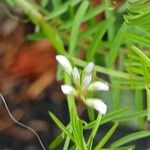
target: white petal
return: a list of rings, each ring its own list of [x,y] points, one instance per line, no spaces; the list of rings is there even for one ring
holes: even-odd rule
[[[65,56],[61,55],[58,55],[57,54],[56,59],[64,69],[67,73],[71,74],[72,70],[72,67],[69,61]]]
[[[107,110],[107,106],[102,100],[94,98],[90,98],[86,100],[86,104],[91,107],[92,107],[102,114],[106,114]]]
[[[90,84],[92,80],[92,74],[90,74],[84,77],[82,83],[82,87],[87,88]]]
[[[108,83],[106,83],[97,81],[95,82],[90,84],[89,88],[87,89],[92,90],[99,90],[108,91],[109,89]]]
[[[75,67],[72,72],[73,79],[76,84],[76,82],[79,83],[80,81],[80,75],[78,69]]]
[[[75,95],[76,93],[75,89],[71,86],[67,85],[61,85],[61,89],[64,94],[71,95]]]
[[[94,64],[95,63],[92,62],[88,63],[84,70],[85,74],[89,74],[92,73],[93,69],[94,71]]]

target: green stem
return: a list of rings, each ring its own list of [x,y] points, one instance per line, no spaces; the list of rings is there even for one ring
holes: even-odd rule
[[[138,112],[142,110],[143,110],[143,103],[142,99],[143,101],[142,96],[142,90],[135,90],[135,103],[136,111]],[[144,119],[142,118],[137,118],[137,122],[140,128],[143,128],[144,126]]]
[[[147,120],[150,121],[150,91],[147,87],[146,92],[147,90]]]
[[[110,75],[111,76],[125,79],[129,80],[130,79],[130,75],[127,73],[123,73],[125,72],[118,71],[111,69],[96,65],[95,66],[95,71]],[[84,61],[77,58],[72,57],[68,56],[74,63],[76,65],[80,66],[81,67],[85,67],[87,64],[88,63]],[[136,79],[138,77],[135,76],[134,78]]]
[[[112,68],[118,55],[119,49],[122,43],[123,39],[122,33],[126,31],[126,27],[127,28],[125,23],[123,23],[118,32],[117,33],[117,34],[112,41],[112,42],[109,53],[108,54],[106,62],[108,67],[111,68]]]
[[[114,132],[117,128],[118,126],[118,122],[116,122],[105,135],[102,139],[97,145],[94,150],[100,150],[110,138]]]
[[[66,54],[65,50],[63,46],[63,44],[59,35],[56,30],[53,29],[43,18],[44,18],[33,5],[29,2],[25,0],[13,0],[14,4],[18,6],[31,20],[35,25],[39,25],[41,28],[43,32],[51,43],[52,43],[57,52],[58,53],[62,54]]]
[[[102,116],[103,115],[99,113],[95,123],[93,126],[93,128],[87,143],[87,145],[89,148],[89,149],[93,148],[90,146],[92,146],[93,140],[98,130]]]
[[[108,39],[111,40],[113,39],[114,35],[114,18],[113,20],[114,16],[114,13],[113,12],[111,0],[104,0],[105,8],[105,13],[106,19],[110,19],[111,20],[110,24],[112,25],[109,26],[108,33]]]

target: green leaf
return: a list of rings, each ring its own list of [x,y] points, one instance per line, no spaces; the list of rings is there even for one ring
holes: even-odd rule
[[[51,15],[47,15],[46,18],[47,20],[52,19],[56,17],[58,17],[65,13],[65,11],[66,13],[69,7],[70,6],[75,7],[78,3],[79,5],[79,2],[83,1],[81,0],[70,0],[72,1],[67,1],[67,2],[62,4],[59,8],[55,9],[54,11],[49,14]],[[55,1],[57,0],[52,0]]]
[[[37,32],[39,33],[33,33],[29,34],[26,36],[26,40],[31,41],[42,40],[44,37],[45,39],[45,37],[42,32]]]
[[[110,50],[108,54],[107,61],[107,66],[110,68],[113,66],[118,54],[120,46],[121,46],[123,39],[122,33],[126,31],[126,25],[127,24],[123,23],[118,32],[114,38],[112,42]]]
[[[82,21],[82,23],[88,21],[96,16],[104,11],[104,6],[102,5],[100,6],[94,7],[89,10],[86,14]],[[73,20],[69,20],[69,21],[60,27],[60,29],[64,29],[62,30],[70,28],[72,25]]]
[[[44,34],[47,38],[52,44],[58,53],[64,54],[66,53],[64,47],[63,42],[60,36],[57,31],[50,26],[44,19],[44,17],[40,14],[38,10],[31,2],[24,0],[16,0],[14,1],[15,5],[16,5],[28,16],[33,23],[39,26],[42,30]]]
[[[118,110],[108,114],[102,117],[101,121],[101,125],[105,124],[109,122],[117,122],[115,121],[120,122],[124,122],[135,119],[139,118],[143,118],[143,117],[147,116],[147,111],[145,110],[132,113],[130,112],[126,109],[120,109],[122,110]],[[94,125],[96,121],[93,121],[87,124],[85,124],[84,129],[89,129],[93,128]]]
[[[143,1],[139,0],[135,0],[137,1],[129,1],[128,5],[128,9],[132,12],[131,13],[137,12],[138,13],[146,12],[150,10],[150,5],[149,0],[141,0]]]
[[[95,122],[94,123],[92,128],[93,128],[87,143],[87,146],[89,150],[92,149],[93,141],[95,136],[97,132],[101,121],[102,115],[103,114],[98,114],[98,116]]]
[[[96,65],[95,64],[94,70],[95,68],[95,71],[110,75],[111,76],[112,76],[122,79],[120,78],[125,79],[130,79],[130,75],[129,74],[124,72],[118,71],[104,67]],[[80,66],[80,67],[84,67],[88,64],[86,62],[80,59],[73,57],[69,57],[71,56],[67,57],[70,58],[71,62],[72,60],[74,64]],[[138,77],[136,76],[132,76],[136,79]]]
[[[44,7],[48,4],[49,0],[41,0],[41,5]]]
[[[65,141],[66,135],[63,131],[62,133],[55,138],[49,145],[49,149],[56,149],[56,148],[59,144],[63,142],[64,139]],[[65,128],[69,129],[70,125],[70,124]]]
[[[83,22],[85,22],[93,18],[104,11],[104,6],[102,5],[94,7],[93,7],[90,9],[89,10],[85,16],[83,20]]]
[[[133,34],[123,33],[123,36],[128,39],[135,42],[149,47],[150,45],[150,40],[148,39],[146,39],[144,38]]]
[[[132,113],[130,112],[131,113],[126,113],[126,115],[119,118],[114,119],[114,120],[119,122],[123,122],[135,119],[140,118],[146,117],[147,115],[147,111],[143,110],[144,111],[140,111]]]
[[[135,104],[136,110],[137,112],[143,110],[144,106],[143,105],[143,91],[141,90],[135,90]],[[140,120],[138,117],[137,122],[139,126],[139,127],[143,128],[144,126],[144,118],[140,118]]]
[[[146,89],[147,95],[147,118],[149,122],[150,120],[150,91],[147,87]]]
[[[95,150],[100,150],[110,138],[114,132],[117,128],[118,127],[118,123],[117,121],[105,135],[102,139],[97,145],[94,149]]]
[[[95,120],[95,113],[94,109],[93,109],[89,107],[88,106],[87,111],[89,120],[91,121]]]
[[[43,20],[40,20],[39,23],[40,27],[41,25],[42,30],[48,39],[53,45],[57,51],[57,53],[64,54],[66,53],[64,49],[63,42],[57,31],[56,31],[53,29],[52,28],[49,24],[46,24],[48,23]]]
[[[61,0],[51,0],[53,5],[54,10],[58,9],[61,5]]]
[[[112,40],[114,36],[114,26],[115,28],[114,23],[114,10],[110,8],[112,8],[113,7],[112,2],[111,0],[104,0],[103,3],[104,1],[105,9],[105,13],[106,19],[110,19],[110,25],[108,31],[108,40]]]
[[[116,148],[121,146],[125,144],[139,139],[150,136],[150,131],[140,131],[133,133],[123,137],[116,141],[111,145],[111,148]]]
[[[124,16],[125,20],[126,21],[128,25],[132,25],[137,26],[146,31],[150,32],[149,23],[150,25],[150,4],[149,0],[138,0],[134,1],[131,1],[128,6],[128,14]]]
[[[100,41],[104,35],[108,28],[110,24],[110,20],[112,19],[107,19],[109,20],[106,20],[99,24],[96,24],[100,27],[99,28],[92,41],[87,51],[87,55],[86,59],[89,61],[92,61],[94,59],[94,55],[96,51],[97,47],[98,48]]]
[[[148,65],[150,65],[150,59],[140,50],[135,46],[132,46],[131,48],[139,57],[143,59],[144,62]]]
[[[64,144],[63,150],[68,150],[69,149],[70,139],[68,135],[67,137]]]
[[[56,149],[56,148],[59,144],[63,142],[63,141],[66,137],[64,133],[65,132],[62,133],[58,136],[50,143],[48,147],[50,148],[48,149],[52,149],[50,150],[55,149]]]
[[[124,17],[127,23],[130,24],[137,26],[141,28],[146,31],[150,32],[149,26],[150,20],[150,12],[144,12],[146,13],[138,14],[140,15],[130,17],[125,15]]]
[[[53,113],[49,112],[49,114],[53,120],[64,133],[70,137],[70,140],[71,138],[73,142],[74,140],[74,138],[68,130],[59,120],[58,118],[57,120],[57,118]]]
[[[113,112],[108,114],[104,116],[103,117],[101,121],[101,124],[103,124],[107,123],[111,121],[117,120],[119,118],[123,117],[128,111],[128,109],[122,109],[114,111]]]
[[[69,49],[69,54],[72,55],[75,53],[75,48],[77,41],[79,29],[84,15],[88,7],[89,3],[87,0],[84,0],[77,11],[77,12],[74,19],[72,27],[70,40]]]
[[[117,119],[122,117],[125,116],[128,111],[128,109],[119,109],[121,110],[117,110],[105,115],[105,116],[102,117],[101,121],[101,125],[112,121],[117,120]],[[96,121],[92,121],[94,122],[90,122],[90,123],[85,125],[84,128],[85,129],[89,129],[93,128],[94,125]]]
[[[84,30],[86,31],[80,33],[79,36],[79,38],[85,38],[91,36],[96,33],[98,32],[96,31],[98,31],[100,27],[98,26],[96,25],[98,24],[94,24],[94,25],[88,27],[88,30]],[[103,24],[103,20],[101,23]]]
[[[81,121],[77,115],[73,110],[72,108],[72,116],[73,114],[71,123],[72,127],[72,132],[74,136],[77,143],[77,146],[79,150],[81,149],[82,150],[86,150],[87,149],[86,146],[83,135],[83,130]]]
[[[135,150],[135,146],[133,145],[129,146],[125,146],[117,148],[103,148],[100,150]]]

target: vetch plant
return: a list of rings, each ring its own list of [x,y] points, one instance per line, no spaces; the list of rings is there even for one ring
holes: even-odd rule
[[[74,69],[68,59],[64,56],[60,55],[57,55],[56,58],[59,63],[63,68],[65,72],[69,74],[71,79],[72,79],[73,83],[74,86],[66,85],[62,85],[61,88],[62,92],[67,95],[72,95],[76,97],[76,96],[80,97],[80,98],[84,104],[95,109],[99,112],[103,114],[106,114],[107,110],[107,105],[101,100],[97,98],[88,98],[86,97],[89,90],[93,91],[98,90],[108,91],[109,89],[108,83],[106,83],[98,81],[92,82],[93,73],[94,69],[94,63],[92,62],[88,63],[86,67],[81,71],[78,70],[78,68],[74,67]]]
[[[146,56],[150,56],[149,49],[150,42],[149,37],[150,11],[150,4],[148,0],[138,0],[131,2],[123,2],[121,5],[117,3],[116,7],[111,0],[103,0],[100,5],[93,7],[89,7],[90,5],[89,0],[66,1],[56,0],[49,1],[45,0],[41,0],[42,3],[47,3],[43,7],[35,3],[25,0],[11,0],[13,1],[4,0],[11,6],[18,6],[29,19],[33,23],[41,29],[36,33],[31,34],[32,40],[38,39],[37,35],[42,35],[51,42],[55,49],[57,54],[57,60],[63,68],[65,73],[63,77],[64,85],[61,86],[63,93],[66,94],[69,113],[69,120],[68,125],[65,126],[53,113],[49,113],[51,117],[62,131],[50,145],[48,149],[57,149],[57,147],[60,143],[64,142],[63,150],[93,150],[108,149],[112,150],[123,149],[125,150],[134,149],[134,147],[129,145],[129,146],[122,147],[124,144],[141,138],[150,136],[150,132],[145,130],[131,133],[119,139],[106,148],[106,143],[115,131],[118,125],[118,123],[136,119],[139,127],[144,127],[144,119],[147,115],[148,120],[150,120],[150,106],[149,73],[150,59]],[[111,100],[107,102],[113,111],[107,114],[107,105],[101,100],[90,95],[95,91],[108,91],[109,87],[107,82],[94,81],[94,70],[98,72],[103,73],[109,78],[109,84],[112,87],[109,93]],[[76,104],[74,100],[77,96],[86,106],[93,108],[99,112],[97,118],[93,117],[90,122],[81,119],[77,112]],[[94,139],[98,131],[99,126],[110,122],[114,122],[112,126],[109,130],[98,142],[93,144]],[[72,60],[72,64],[83,67],[90,61],[94,61],[97,65],[91,62],[82,70],[79,69],[73,66],[65,56],[69,56]],[[129,112],[124,106],[122,102],[125,98],[125,103],[131,105],[136,111]],[[137,54],[129,53],[128,49],[131,45],[135,45],[143,50],[142,51],[135,48],[132,49]],[[128,97],[123,94],[124,90],[129,90],[128,94],[135,94],[135,103],[132,102],[132,96]],[[82,60],[77,57],[82,53],[82,49],[85,49],[87,53],[85,55],[86,60]],[[147,95],[147,110],[142,106],[146,105],[143,100],[145,96],[143,90],[146,89]],[[94,18],[101,13],[104,16],[102,20],[96,22]],[[80,31],[80,27],[82,23],[86,23],[87,29],[83,31]],[[90,135],[86,136],[83,134],[87,130],[91,130]],[[104,62],[97,61],[97,58],[102,61],[104,60]],[[124,20],[122,18],[125,11]],[[131,121],[132,127],[134,126]],[[50,11],[49,8],[53,8]],[[126,65],[128,69],[126,71]],[[128,105],[126,106],[130,109]]]
[[[51,117],[63,132],[59,135],[54,140],[49,146],[49,149],[55,149],[65,139],[63,150],[73,149],[76,150],[99,150],[103,148],[106,143],[111,137],[114,132],[118,126],[118,121],[126,121],[133,118],[145,116],[147,112],[137,112],[134,114],[130,114],[125,110],[117,110],[111,113],[106,114],[107,110],[107,105],[101,100],[97,98],[88,97],[88,92],[98,90],[108,91],[109,87],[107,82],[93,81],[94,67],[94,63],[92,62],[88,63],[84,69],[80,71],[77,67],[73,67],[70,62],[66,57],[61,55],[57,55],[56,58],[59,63],[63,68],[67,75],[67,79],[70,78],[71,83],[65,79],[64,81],[71,84],[67,84],[60,86],[63,93],[67,95],[68,102],[68,106],[70,111],[70,120],[69,124],[65,127],[53,113],[49,112]],[[78,114],[76,111],[76,105],[74,102],[74,97],[79,97],[85,105],[93,108],[99,112],[99,113],[96,119],[88,123],[85,121],[79,118]],[[123,137],[116,141],[111,144],[110,149],[116,149],[118,148],[127,150],[130,149],[134,149],[134,146],[121,147],[122,145],[134,140],[144,137],[150,136],[150,132],[146,131],[140,131]],[[99,125],[107,123],[112,121],[115,122],[114,124],[104,136],[97,144],[98,145],[93,144],[94,139],[98,131]],[[89,130],[91,128],[91,132],[88,138],[83,136],[83,131]],[[73,144],[70,143],[72,140]]]

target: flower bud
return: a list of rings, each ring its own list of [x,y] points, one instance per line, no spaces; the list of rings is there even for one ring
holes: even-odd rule
[[[75,67],[72,72],[73,80],[75,84],[81,83],[80,82],[80,75],[78,69]]]
[[[104,115],[106,114],[107,110],[107,106],[102,100],[95,98],[90,98],[86,100],[86,104],[90,107],[92,107],[99,112]]]
[[[57,55],[56,58],[56,59],[67,73],[70,75],[71,75],[72,69],[72,67],[69,61],[65,56],[61,55]]]
[[[99,91],[100,90],[104,91],[108,91],[109,89],[108,83],[101,82],[97,81],[98,82],[91,83],[88,88],[90,90],[98,90]]]
[[[82,87],[87,88],[88,88],[88,87],[90,84],[92,80],[92,74],[90,74],[86,76],[83,78],[82,85]]]
[[[95,63],[91,62],[89,63],[88,63],[84,70],[85,74],[89,74],[93,72],[94,68],[94,64]]]
[[[64,94],[71,95],[75,95],[76,94],[76,90],[71,86],[67,85],[61,85],[61,89]]]

